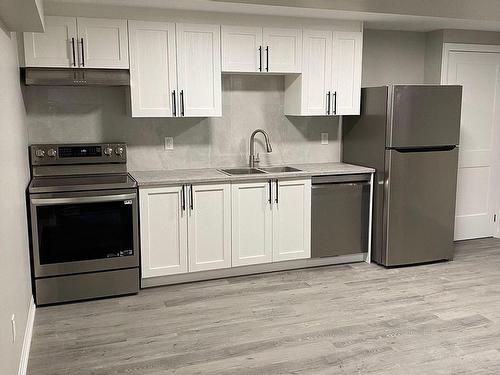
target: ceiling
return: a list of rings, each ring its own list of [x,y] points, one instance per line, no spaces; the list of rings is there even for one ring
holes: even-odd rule
[[[46,9],[53,9],[64,4],[83,4],[94,7],[101,5],[166,9],[189,10],[284,16],[357,20],[365,20],[365,27],[370,28],[421,31],[429,31],[439,29],[459,29],[500,31],[500,1],[496,0],[322,0],[45,0]]]

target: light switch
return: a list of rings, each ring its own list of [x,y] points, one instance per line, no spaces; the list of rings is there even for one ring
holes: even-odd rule
[[[165,151],[166,150],[173,150],[174,146],[173,143],[173,137],[165,137],[164,142]]]
[[[328,133],[321,133],[321,144],[324,145],[328,145],[328,141],[329,139],[328,137]]]

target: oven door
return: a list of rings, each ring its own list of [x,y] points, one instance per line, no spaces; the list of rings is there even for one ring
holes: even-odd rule
[[[138,228],[138,211],[137,194],[135,190],[124,189],[106,191],[35,194],[30,195],[32,251],[35,277],[42,277],[136,267],[139,263]]]

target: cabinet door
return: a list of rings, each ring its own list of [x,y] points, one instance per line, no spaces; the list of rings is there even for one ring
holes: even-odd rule
[[[140,207],[141,258],[142,277],[144,278],[182,273],[188,272],[187,255],[187,213],[183,210],[184,202],[182,187],[139,189]]]
[[[362,32],[334,32],[333,51],[333,90],[335,94],[332,105],[334,110],[334,114],[341,115],[356,115],[360,113],[361,80],[362,62]]]
[[[275,191],[273,202],[273,260],[278,261],[307,258],[310,258],[311,233],[311,182],[309,178],[308,180],[282,180],[274,182],[273,191]]]
[[[76,18],[70,17],[45,16],[45,33],[39,33],[27,32],[23,34],[24,40],[25,62],[27,67],[75,67],[78,65],[77,54],[77,35]]]
[[[129,68],[127,25],[127,20],[106,19],[92,18],[77,18],[80,59],[80,66],[88,68],[110,68],[125,69]]]
[[[229,184],[222,184],[220,185],[191,185],[192,195],[190,193],[188,223],[188,249],[189,271],[200,271],[231,267],[231,193]]]
[[[221,98],[222,93],[221,80],[220,39],[220,26],[214,25],[188,24],[177,24],[178,89],[180,90],[180,115],[188,117],[214,117],[222,115]]]
[[[128,25],[130,52],[130,75],[131,107],[132,117],[171,117],[177,112],[174,108],[177,85],[176,66],[175,31],[175,24],[171,23],[136,21],[129,21]]]
[[[262,28],[258,27],[230,26],[222,26],[222,71],[229,72],[258,72],[262,70],[262,37]]]
[[[271,197],[270,184],[267,180],[262,182],[240,183],[232,185],[232,266],[238,266],[272,262],[272,214],[270,200]]]
[[[263,28],[263,56],[264,68],[266,71],[280,73],[300,73],[301,71],[302,29],[273,28]]]
[[[331,93],[332,61],[332,48],[333,34],[331,31],[303,30],[303,58],[302,81],[302,115],[328,115],[331,111],[331,103],[329,103]]]

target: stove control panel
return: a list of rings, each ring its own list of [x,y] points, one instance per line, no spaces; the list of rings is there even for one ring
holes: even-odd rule
[[[88,164],[111,163],[126,163],[126,145],[123,143],[106,143],[102,144],[60,144],[30,145],[31,165],[52,165],[75,164]]]

